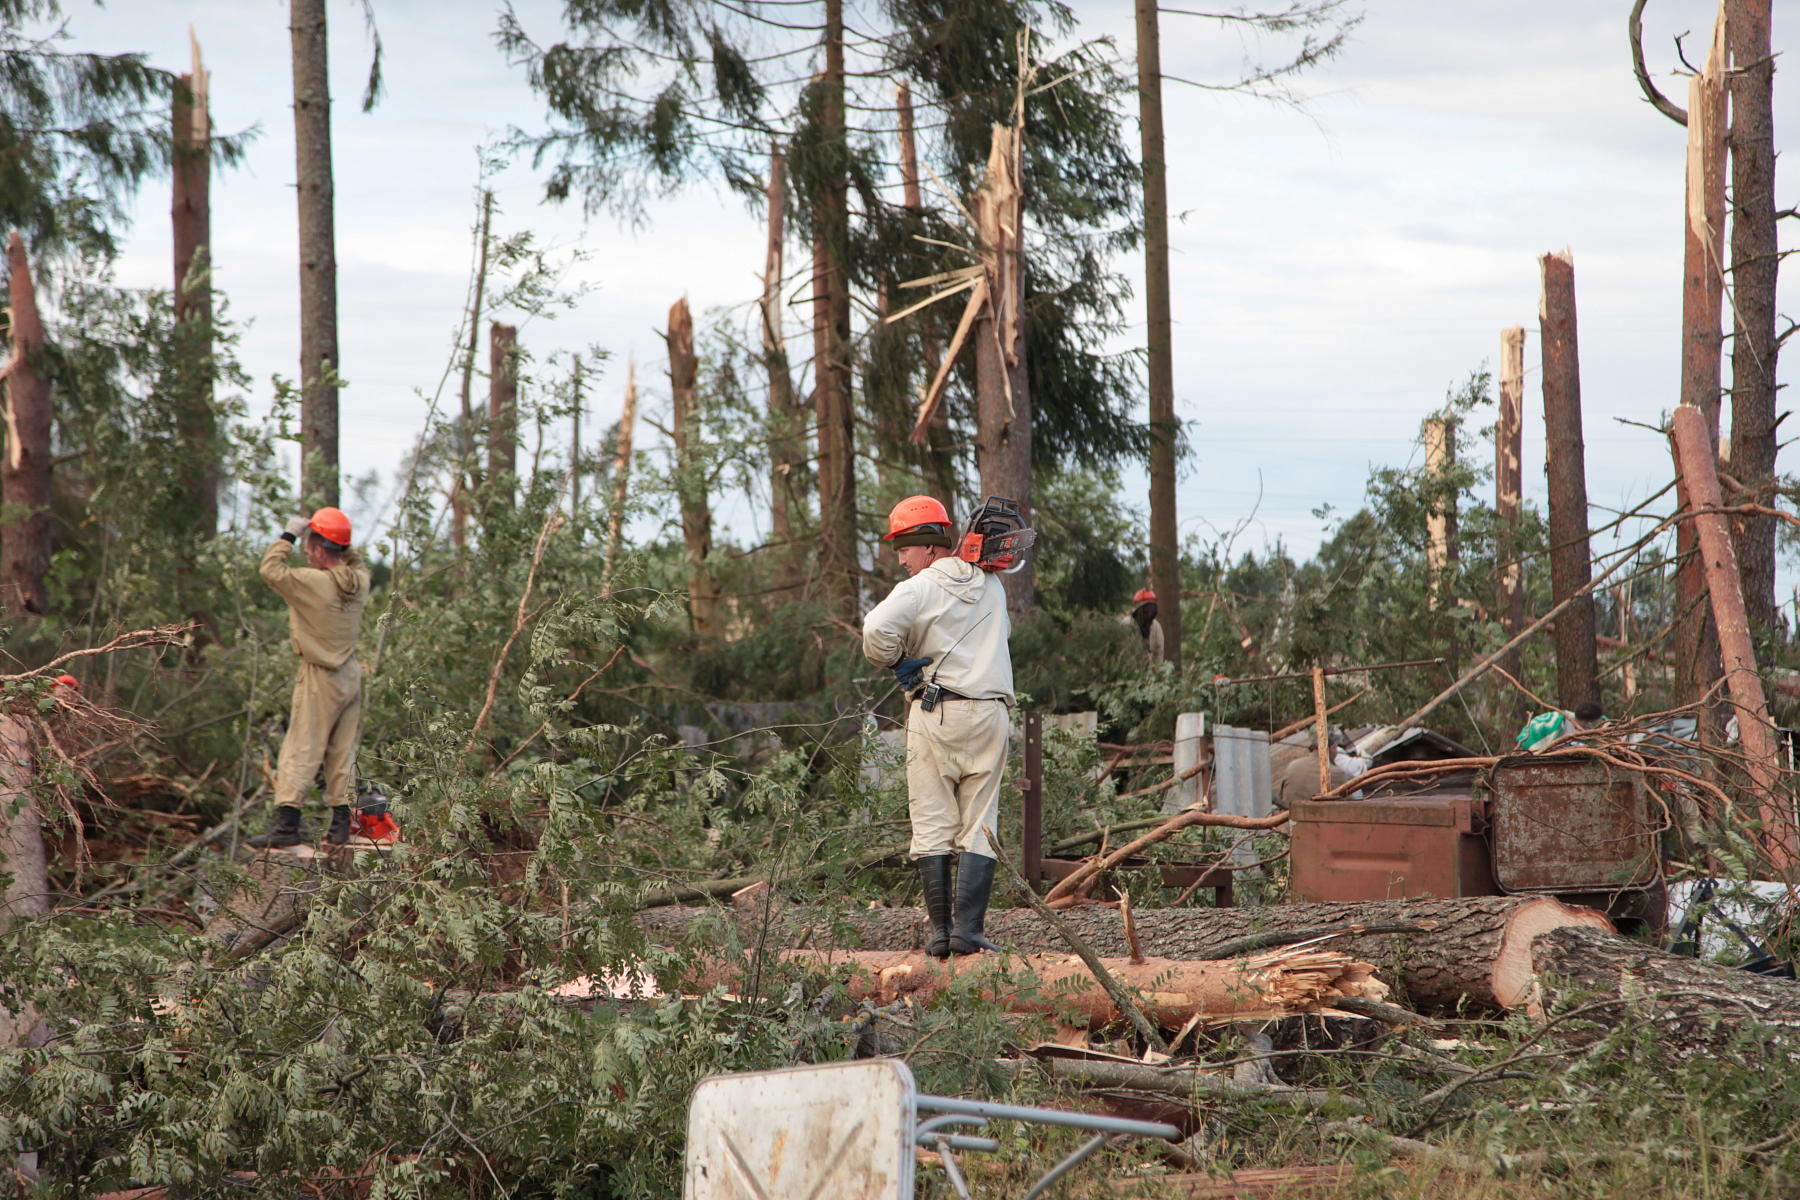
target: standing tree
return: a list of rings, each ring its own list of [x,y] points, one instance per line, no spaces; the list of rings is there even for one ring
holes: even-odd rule
[[[204,540],[217,533],[218,517],[219,458],[216,421],[213,410],[210,208],[210,119],[208,107],[208,74],[203,66],[200,47],[190,28],[193,58],[192,72],[179,78],[172,113],[173,169],[172,208],[174,311],[184,348],[198,369],[190,371],[182,389],[182,435],[190,451],[184,491],[196,538]]]
[[[339,363],[334,208],[326,0],[291,0],[290,17],[293,74],[300,271],[301,494],[304,503],[334,506],[339,504]],[[375,51],[361,108],[366,114],[381,96],[381,42],[373,26],[372,0],[362,0]]]
[[[0,606],[11,620],[42,615],[49,611],[45,587],[52,550],[50,449],[52,418],[50,383],[43,360],[44,334],[31,267],[22,235],[15,229],[8,242],[11,356],[5,368],[6,395],[4,448],[0,452],[0,496],[8,515],[0,531]]]

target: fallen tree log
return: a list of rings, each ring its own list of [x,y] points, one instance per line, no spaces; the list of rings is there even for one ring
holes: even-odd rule
[[[1625,1017],[1654,1020],[1663,1034],[1684,1044],[1706,1045],[1728,1037],[1742,1022],[1753,1021],[1782,1030],[1800,1032],[1800,982],[1738,970],[1668,953],[1594,929],[1566,927],[1540,933],[1531,942],[1531,957],[1539,985],[1527,1007],[1536,1016],[1570,1002],[1618,1001],[1616,1005],[1597,1005],[1588,1017],[1596,1027],[1611,1027]]]
[[[1263,907],[1135,910],[1138,940],[1145,954],[1186,961],[1217,957],[1228,942],[1253,935],[1351,923],[1375,926],[1403,923],[1429,926],[1421,932],[1359,935],[1332,940],[1329,949],[1375,964],[1389,982],[1400,984],[1409,1007],[1422,1010],[1453,1009],[1462,1001],[1478,1009],[1509,1009],[1526,1002],[1533,980],[1531,939],[1549,930],[1573,924],[1611,933],[1613,927],[1603,914],[1539,896],[1495,896],[1440,900],[1299,904]],[[767,935],[769,946],[804,944],[820,948],[910,951],[922,946],[923,910],[906,908],[854,911],[836,919],[825,911],[776,906]],[[989,911],[986,931],[991,940],[1025,954],[1061,953],[1066,945],[1051,926],[1026,909]],[[1117,910],[1088,904],[1059,914],[1100,956],[1128,958],[1131,952]],[[679,938],[698,914],[720,910],[674,909],[638,915],[651,940]],[[761,934],[750,915],[738,914],[748,938]],[[834,927],[848,934],[842,942],[833,938]]]
[[[1331,1105],[1346,1111],[1362,1111],[1365,1107],[1359,1100],[1325,1089],[1303,1088],[1239,1080],[1203,1069],[1162,1067],[1121,1062],[1052,1058],[1040,1061],[1011,1059],[995,1061],[995,1067],[1015,1078],[1027,1072],[1039,1072],[1053,1080],[1086,1087],[1123,1088],[1164,1093],[1186,1098],[1270,1098],[1310,1112]]]
[[[1373,977],[1371,965],[1340,952],[1320,949],[1282,949],[1242,959],[1203,962],[1150,958],[1134,963],[1130,959],[1100,960],[1122,986],[1134,990],[1146,1017],[1163,1028],[1176,1029],[1197,1018],[1205,1025],[1260,1020],[1331,1010],[1336,999],[1351,997],[1384,1000],[1389,988]],[[928,1000],[973,974],[985,994],[1000,998],[1008,1011],[1051,1015],[1094,1030],[1118,1023],[1124,1015],[1080,958],[1057,954],[937,959],[920,952],[785,950],[778,957],[808,969],[843,974],[850,998],[888,1004],[900,999]],[[718,961],[685,984],[692,990],[741,988],[741,963]],[[1020,990],[1019,974],[1028,971],[1037,976],[1037,988]]]

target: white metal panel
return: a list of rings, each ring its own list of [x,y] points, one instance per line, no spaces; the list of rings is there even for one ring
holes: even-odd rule
[[[1181,713],[1176,716],[1172,769],[1176,777],[1193,768],[1201,761],[1202,739],[1206,731],[1204,713]],[[1200,800],[1201,777],[1197,775],[1165,792],[1164,811],[1174,812],[1190,807]]]
[[[873,1060],[785,1070],[710,1077],[697,1085],[690,1104],[683,1193],[685,1200],[912,1200],[914,1180],[915,1085],[909,1068],[898,1060]]]

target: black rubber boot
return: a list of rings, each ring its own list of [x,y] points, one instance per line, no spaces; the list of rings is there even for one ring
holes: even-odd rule
[[[293,847],[302,841],[300,807],[281,805],[275,809],[275,821],[269,832],[249,838],[247,844],[256,849]]]
[[[351,820],[351,806],[347,804],[332,807],[331,820],[326,840],[331,845],[344,845],[349,840]]]
[[[995,858],[964,851],[958,857],[953,926],[949,942],[950,952],[955,955],[973,955],[985,950],[999,953],[1002,949],[986,939],[983,932],[996,865]]]
[[[941,854],[921,857],[916,860],[923,886],[924,900],[929,926],[924,949],[928,955],[942,959],[949,956],[952,915],[951,894],[951,854]]]

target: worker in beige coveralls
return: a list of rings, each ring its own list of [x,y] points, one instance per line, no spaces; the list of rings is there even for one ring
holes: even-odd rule
[[[983,932],[997,858],[986,832],[998,827],[998,802],[1005,764],[1014,692],[1009,645],[1010,624],[1001,580],[953,554],[949,516],[942,503],[921,495],[901,502],[890,515],[889,539],[909,576],[864,618],[864,655],[875,665],[894,669],[908,695],[907,770],[912,837],[909,853],[920,870],[930,928],[925,950],[939,958],[996,949]],[[951,856],[957,858],[954,903],[951,897]]]
[[[275,794],[276,818],[270,832],[249,840],[256,847],[289,847],[301,842],[301,804],[322,764],[325,775],[325,798],[332,814],[326,841],[336,846],[348,842],[355,787],[355,757],[360,737],[361,669],[354,653],[371,587],[371,574],[349,547],[352,534],[350,519],[337,508],[325,507],[309,518],[295,517],[263,556],[259,574],[289,605],[292,646],[300,659],[289,724],[279,757]],[[291,567],[290,556],[298,544],[308,565]]]

